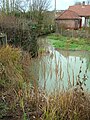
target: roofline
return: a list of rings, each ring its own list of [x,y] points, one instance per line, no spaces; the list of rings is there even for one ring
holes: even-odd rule
[[[90,15],[82,15],[81,13],[81,15],[76,12],[72,10],[70,10],[76,13],[81,17],[90,17]],[[70,7],[79,6],[90,6],[90,5],[71,5],[73,6],[69,6],[68,10]]]
[[[60,19],[54,19],[57,20],[81,20],[81,18],[60,18],[62,19],[58,18]]]
[[[81,17],[90,17],[90,15],[78,15]]]
[[[84,5],[80,4],[82,5],[72,5],[68,7],[79,6],[90,6],[90,5]]]
[[[67,11],[68,9],[64,11],[55,19],[57,19]]]
[[[59,17],[62,16],[66,11],[70,11],[78,15],[78,17],[80,17],[76,12],[73,11],[68,9],[63,12],[56,18],[56,21],[58,19],[60,20],[60,18]],[[73,18],[73,19],[79,19],[79,18]],[[66,19],[64,18],[63,20]],[[71,20],[72,18],[70,18]],[[68,19],[69,19],[69,18]],[[81,18],[80,19],[81,19]]]

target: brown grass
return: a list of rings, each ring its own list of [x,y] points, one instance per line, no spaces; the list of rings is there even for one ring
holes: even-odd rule
[[[73,89],[69,89],[66,91],[63,89],[62,91],[56,90],[50,94],[47,94],[44,90],[39,88],[38,83],[38,74],[36,78],[34,69],[32,66],[36,65],[38,63],[34,64],[35,60],[36,59],[31,59],[30,55],[26,52],[22,53],[20,49],[8,46],[6,47],[0,48],[0,110],[1,108],[0,115],[0,119],[5,120],[35,120],[84,120],[90,120],[90,94],[81,89],[80,83],[79,85],[78,85]],[[56,72],[56,77],[57,79],[58,75],[59,70],[55,68]],[[44,70],[44,75],[46,70],[45,66],[43,66]],[[52,70],[50,70],[51,77],[53,75]],[[60,76],[62,79],[62,71],[60,71]],[[59,63],[57,61],[56,65],[57,67]],[[74,82],[73,80],[73,84],[74,86]],[[45,89],[45,85],[44,88]]]

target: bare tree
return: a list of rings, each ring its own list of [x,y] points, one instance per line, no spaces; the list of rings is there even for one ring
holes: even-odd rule
[[[42,29],[42,26],[47,25],[46,22],[48,23],[48,20],[46,20],[48,17],[47,15],[49,7],[50,7],[50,0],[2,0],[1,3],[1,8],[4,13],[5,11],[5,17],[1,17],[4,18],[1,20],[4,20],[0,22],[1,25],[2,23],[2,31],[8,34],[8,39],[12,39],[12,40],[14,44],[22,46],[25,50],[27,49],[32,55],[33,57],[37,55],[38,52],[37,39],[38,34],[40,34]],[[17,13],[20,16],[16,17]],[[27,19],[27,14],[29,14],[29,16]],[[11,35],[12,32],[12,37]]]
[[[5,5],[6,1],[5,0],[1,0],[0,3],[0,8],[3,13],[5,10]]]
[[[14,12],[15,8],[15,0],[10,0],[10,4],[11,12]]]
[[[29,12],[31,13],[30,16],[32,20],[33,21],[37,23],[37,24],[41,26],[43,23],[44,16],[46,12],[47,12],[50,7],[50,0],[34,0],[29,3],[30,4],[29,7]]]

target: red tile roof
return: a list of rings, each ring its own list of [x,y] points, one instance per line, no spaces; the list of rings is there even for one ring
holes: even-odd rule
[[[70,10],[65,10],[60,16],[55,19],[58,20],[62,20],[67,19],[65,20],[70,19],[72,20],[73,19],[81,19],[81,17],[78,17],[80,16],[76,13]]]
[[[90,5],[76,5],[72,6],[69,6],[69,10],[76,12],[79,16],[83,17],[90,16]]]

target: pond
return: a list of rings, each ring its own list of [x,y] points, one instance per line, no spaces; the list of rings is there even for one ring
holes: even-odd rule
[[[78,84],[78,82],[82,84],[83,88],[90,90],[90,52],[86,51],[74,51],[58,50],[60,49],[56,50],[53,47],[49,46],[46,52],[47,54],[42,56],[40,59],[39,64],[39,84],[40,88],[44,88],[45,90],[50,92],[51,91],[58,89],[62,89],[60,90],[71,88],[77,84]]]

